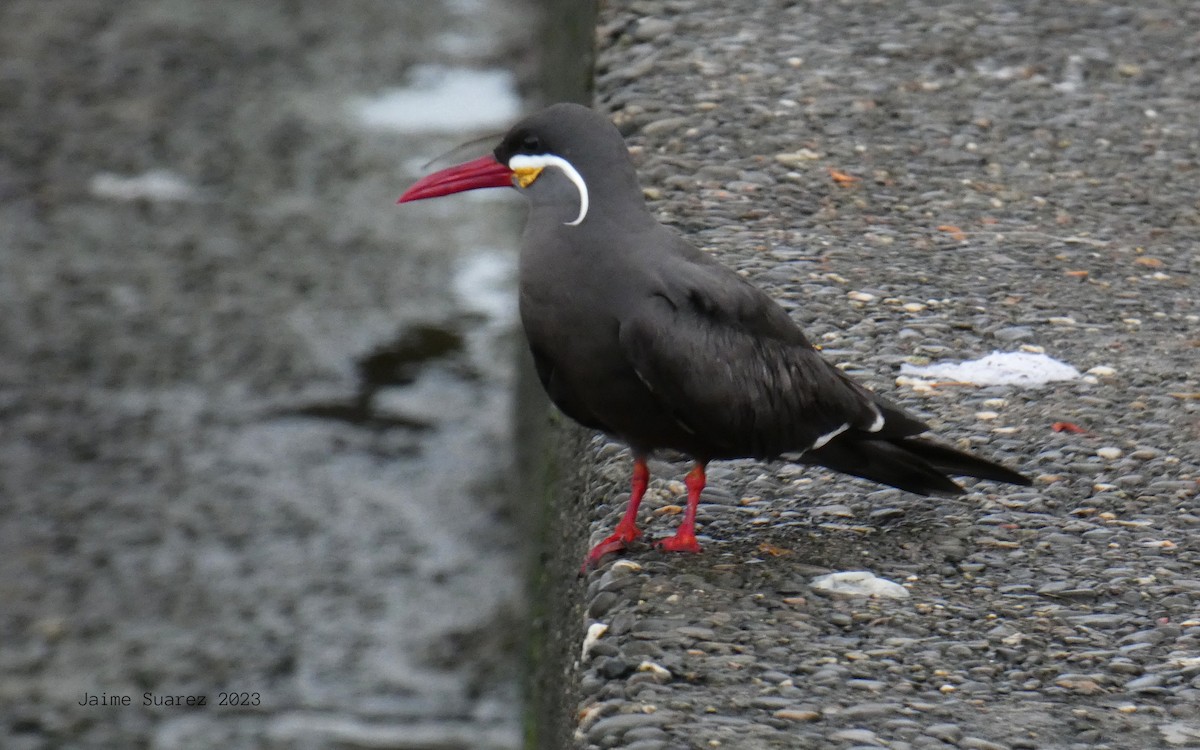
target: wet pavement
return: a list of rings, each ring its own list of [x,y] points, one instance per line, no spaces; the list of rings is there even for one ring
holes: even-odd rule
[[[515,748],[519,743],[517,656],[523,612],[521,550],[509,495],[515,307],[511,289],[517,219],[511,202],[484,196],[456,206],[395,207],[392,202],[428,160],[496,127],[496,118],[440,123],[412,117],[447,90],[469,93],[481,112],[516,112],[533,64],[521,51],[533,17],[529,8],[489,2],[411,3],[88,2],[7,2],[0,11],[0,519],[0,743],[5,748],[360,747]]]

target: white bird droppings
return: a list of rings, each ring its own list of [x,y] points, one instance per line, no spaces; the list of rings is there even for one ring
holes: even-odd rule
[[[995,352],[978,360],[936,363],[926,366],[902,365],[901,374],[934,380],[950,381],[980,385],[1004,385],[1037,386],[1059,381],[1078,379],[1082,376],[1076,368],[1046,355],[1027,352]]]

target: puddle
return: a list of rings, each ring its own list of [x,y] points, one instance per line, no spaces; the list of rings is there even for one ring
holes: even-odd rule
[[[350,106],[353,118],[366,128],[407,133],[446,133],[506,129],[521,113],[521,102],[517,95],[515,79],[509,71],[492,69],[484,70],[435,66],[420,66],[411,73],[411,86],[387,90],[370,97],[361,97],[353,101]]]
[[[391,398],[382,406],[377,398],[383,390],[404,389],[417,384],[418,380],[432,368],[436,368],[440,374],[462,382],[446,386],[453,389],[477,381],[483,376],[466,358],[464,334],[446,324],[418,323],[405,328],[391,341],[378,346],[357,360],[355,367],[358,379],[356,393],[346,399],[311,403],[281,414],[335,420],[375,430],[396,428],[418,430],[430,429],[437,420],[414,413],[428,409],[413,409],[408,415],[394,406],[404,403],[404,399]]]
[[[4,177],[34,198],[0,206],[8,233],[0,308],[9,355],[0,368],[5,429],[0,432],[0,630],[8,691],[0,706],[0,747],[484,747],[511,750],[521,746],[516,641],[521,634],[523,537],[515,530],[509,490],[516,344],[511,240],[518,221],[500,201],[457,201],[405,212],[392,203],[415,175],[404,167],[474,138],[474,131],[503,130],[521,109],[507,51],[527,46],[533,6],[484,0],[355,3],[354,11],[313,0],[278,4],[132,2],[113,8],[8,0],[28,29],[7,36],[0,63],[17,61],[24,91],[51,93],[6,100],[5,124],[32,149]],[[142,692],[217,695],[232,689],[256,692],[262,704],[249,713],[140,710]],[[100,709],[79,704],[84,694],[130,697],[131,705]],[[420,59],[447,63],[404,73]]]
[[[194,201],[202,198],[200,190],[186,180],[183,176],[170,171],[160,169],[129,176],[103,172],[94,175],[89,185],[90,193],[99,198],[123,201],[131,201],[142,200],[168,202]]]
[[[453,280],[453,289],[457,302],[464,308],[485,316],[495,323],[513,325],[517,319],[516,274],[516,255],[492,248],[469,255],[459,261]]]

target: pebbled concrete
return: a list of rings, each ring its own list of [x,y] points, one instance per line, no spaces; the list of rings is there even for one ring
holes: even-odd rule
[[[626,132],[648,195],[660,217],[776,295],[833,360],[926,418],[942,437],[1006,462],[1037,478],[1031,490],[976,483],[962,499],[926,499],[799,467],[737,462],[714,465],[700,514],[703,554],[669,557],[642,544],[583,579],[572,578],[587,546],[615,525],[627,495],[628,456],[621,447],[568,428],[545,560],[553,575],[544,604],[540,746],[547,748],[871,747],[1052,748],[1199,747],[1200,613],[1200,384],[1196,368],[1200,326],[1200,155],[1193,112],[1200,93],[1193,5],[1162,1],[1129,5],[1015,2],[808,3],[633,0],[600,6],[595,100]],[[920,391],[896,380],[901,363],[971,358],[1024,346],[1040,349],[1091,374],[1034,390],[947,384]],[[820,573],[863,568],[908,588],[905,599],[827,598],[811,586]],[[659,462],[642,518],[650,539],[670,533],[686,465]]]

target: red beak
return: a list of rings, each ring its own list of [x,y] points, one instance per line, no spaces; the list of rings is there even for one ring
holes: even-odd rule
[[[490,155],[451,167],[429,175],[419,180],[402,195],[397,202],[401,203],[447,195],[475,189],[512,186],[513,171]]]

